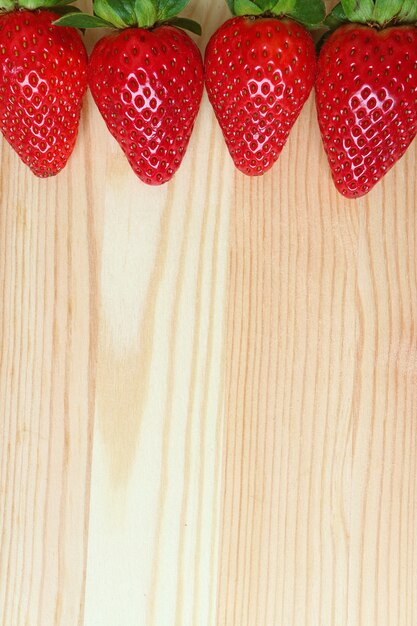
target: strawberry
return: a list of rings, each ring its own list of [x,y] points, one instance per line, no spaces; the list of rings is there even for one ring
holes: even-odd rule
[[[41,6],[49,2],[22,0],[15,10],[15,4],[9,0],[1,0],[0,7],[14,9],[0,14],[0,130],[25,164],[29,166],[33,173],[42,178],[56,175],[66,164],[73,150],[77,136],[82,102],[87,86],[87,54],[78,32],[71,28],[61,28],[52,24],[58,17],[59,6],[51,11],[42,9],[26,10],[24,5]]]
[[[302,0],[297,3],[289,3],[285,0],[228,0],[231,9],[235,16],[224,23],[211,37],[205,52],[205,78],[208,95],[235,166],[244,173],[251,176],[264,174],[278,158],[288,138],[290,132],[313,88],[316,70],[316,55],[313,40],[304,25],[318,25],[323,19],[325,14],[323,1],[319,0]]]
[[[368,193],[375,185],[404,154],[417,133],[417,28],[417,2],[408,0],[359,0],[346,0],[338,4],[328,20],[329,25],[337,26],[323,44],[319,57],[316,87],[316,100],[319,126],[336,188],[347,198],[357,198]]]
[[[190,20],[175,17],[177,10],[185,5],[184,0],[151,0],[147,2],[94,0],[94,16],[67,15],[59,23],[83,27],[98,26],[112,26],[121,29],[101,39],[96,45],[91,55],[88,74],[90,90],[110,132],[122,148],[132,168],[141,180],[150,185],[158,185],[169,181],[178,169],[186,151],[201,101],[204,83],[202,58],[197,46],[180,28],[184,27],[200,33],[198,25]]]

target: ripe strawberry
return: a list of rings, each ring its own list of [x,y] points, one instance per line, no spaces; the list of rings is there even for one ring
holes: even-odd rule
[[[296,12],[283,14],[288,3],[265,0],[246,2],[239,0],[229,0],[229,6],[237,16],[227,21],[214,33],[208,44],[205,55],[206,86],[209,98],[223,133],[227,146],[237,168],[248,175],[260,175],[267,171],[278,158],[293,126],[313,87],[316,70],[316,54],[312,37],[300,22],[311,25],[320,23],[324,16],[324,4],[320,1],[298,2]],[[257,15],[245,15],[248,9]]]
[[[87,54],[78,32],[71,28],[61,28],[52,24],[59,15],[46,10],[30,10],[19,9],[0,14],[0,130],[25,164],[39,177],[54,176],[65,166],[73,150],[77,135],[83,97],[87,87]]]
[[[365,23],[345,24],[336,28],[324,43],[319,56],[319,67],[316,85],[316,98],[319,126],[336,188],[347,198],[357,198],[369,192],[374,186],[403,155],[417,133],[417,30],[414,24],[401,25],[403,19],[417,21],[417,3],[412,5],[408,2],[406,13],[398,12],[400,3],[389,0],[385,3],[357,2],[355,8],[350,1],[339,4],[330,19],[337,18],[336,24],[348,20]]]
[[[192,21],[174,17],[180,7],[184,6],[184,0],[151,0],[150,5],[155,11],[149,15],[149,5],[133,1],[108,3],[102,0],[96,0],[94,4],[95,17],[78,15],[65,17],[59,22],[86,27],[97,25],[117,26],[125,28],[106,37],[97,43],[91,55],[88,74],[90,90],[110,132],[120,144],[132,168],[141,180],[154,186],[169,181],[180,166],[188,144],[201,101],[203,88],[203,67],[201,55],[195,43],[178,26],[199,31],[199,27]]]

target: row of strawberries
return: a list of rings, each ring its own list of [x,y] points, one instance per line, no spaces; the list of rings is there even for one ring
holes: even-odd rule
[[[326,19],[323,0],[227,0],[234,15],[213,34],[206,49],[204,66],[198,47],[182,29],[200,33],[199,26],[191,20],[176,16],[188,0],[93,0],[93,16],[68,6],[71,0],[0,0],[0,126],[2,133],[33,173],[42,178],[54,175],[64,168],[75,145],[84,93],[89,88],[111,134],[117,139],[137,176],[148,185],[168,182],[179,168],[187,147],[202,98],[204,84],[236,168],[248,175],[261,175],[274,165],[303,106],[315,84],[318,119],[324,145],[336,187],[345,197],[356,198],[367,193],[403,155],[417,133],[417,2],[413,0],[341,0]],[[89,59],[78,30],[92,27],[111,27],[113,32],[98,41]],[[321,41],[318,54],[309,30],[325,25],[328,31]]]

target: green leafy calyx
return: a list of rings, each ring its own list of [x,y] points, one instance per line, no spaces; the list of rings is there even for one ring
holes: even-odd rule
[[[93,28],[114,27],[120,29],[132,27],[151,28],[162,23],[170,23],[180,28],[188,29],[197,34],[201,34],[201,27],[191,19],[177,17],[178,13],[184,9],[190,0],[93,0],[94,15],[84,14],[86,13],[68,14],[55,23],[62,26],[71,26],[79,28]]]
[[[74,2],[74,0],[0,0],[0,11],[13,11],[19,9],[26,9],[30,10],[43,9],[53,9],[57,13],[64,13],[69,10],[73,12],[79,11],[74,7],[67,6]]]
[[[315,28],[321,25],[325,18],[325,6],[323,0],[227,0],[230,9],[233,14],[238,16],[247,15],[273,15],[278,17],[282,17],[286,16],[297,21],[310,28]]]
[[[341,0],[326,19],[325,23],[329,28],[333,29],[344,23],[359,23],[383,28],[390,25],[399,24],[417,24],[417,4],[416,0]]]

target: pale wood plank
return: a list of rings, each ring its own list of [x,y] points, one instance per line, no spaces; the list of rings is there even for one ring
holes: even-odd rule
[[[93,471],[85,624],[114,624],[206,624],[215,604],[219,483],[216,477],[220,462],[222,380],[223,324],[227,269],[228,211],[230,190],[218,173],[231,170],[212,138],[213,119],[203,112],[183,171],[169,187],[132,194],[136,182],[132,173],[120,161],[118,146],[106,145],[107,159],[103,241],[101,250],[100,319]],[[193,159],[200,169],[193,169]]]
[[[109,624],[187,625],[216,623],[218,532],[220,509],[224,331],[228,260],[229,218],[232,190],[233,171],[206,97],[184,163],[171,184],[154,190],[141,185],[127,166],[116,143],[109,137],[105,144],[103,230],[101,249],[99,342],[85,622],[89,626]],[[209,25],[214,8],[201,4],[193,16]],[[96,118],[97,132],[105,134],[104,123]]]
[[[1,142],[1,163],[2,177],[0,223],[0,241],[2,298],[0,307],[0,439],[1,443],[0,476],[0,623],[5,626],[51,624],[77,624],[81,618],[84,586],[93,394],[95,313],[94,296],[94,247],[90,247],[90,212],[86,157],[88,141],[87,127],[83,123],[82,133],[73,159],[66,172],[53,180],[36,181],[5,142]]]
[[[351,623],[411,626],[417,619],[416,533],[417,529],[416,502],[416,442],[417,345],[415,326],[417,301],[416,258],[416,146],[361,208],[359,239],[357,307],[358,311],[358,361],[353,419],[353,444],[349,614]]]
[[[228,626],[277,625],[409,626],[416,623],[417,577],[415,565],[416,413],[415,407],[416,371],[415,308],[416,304],[415,197],[416,145],[368,198],[356,203],[341,202],[332,188],[311,105],[305,109],[276,170],[256,183],[238,177],[231,226],[231,264],[229,297],[223,514],[219,579],[219,624]]]
[[[276,168],[257,182],[237,179],[235,207],[232,216],[232,257],[228,331],[226,409],[227,425],[224,458],[224,489],[218,624],[223,626],[347,624],[349,575],[349,532],[351,469],[351,417],[354,398],[357,314],[355,309],[358,208],[337,198],[329,181],[310,99]],[[309,171],[308,177],[298,174]]]

